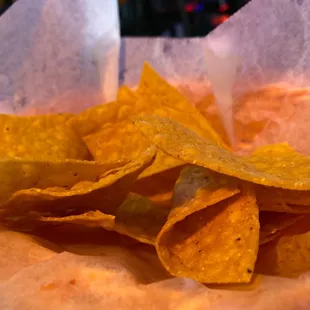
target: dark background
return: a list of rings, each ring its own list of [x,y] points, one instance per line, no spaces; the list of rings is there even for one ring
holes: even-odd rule
[[[250,0],[156,0],[119,0],[119,8],[121,31],[121,36],[160,36],[181,37],[204,36],[217,26],[223,22]],[[14,3],[19,0],[0,0],[0,15]]]

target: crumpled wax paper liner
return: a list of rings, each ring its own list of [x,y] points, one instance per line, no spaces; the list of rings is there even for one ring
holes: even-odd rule
[[[189,279],[169,278],[161,266],[152,248],[121,244],[117,247],[109,245],[110,236],[105,238],[97,231],[86,239],[85,234],[70,236],[64,233],[60,235],[68,244],[61,244],[49,236],[44,239],[3,231],[0,235],[0,243],[5,244],[7,253],[0,262],[1,278],[0,309],[38,309],[49,305],[49,309],[100,309],[109,307],[118,309],[308,309],[310,302],[310,275],[306,274],[297,279],[286,279],[274,277],[262,277],[248,289],[241,290],[210,288]],[[118,54],[118,24],[112,23],[112,40],[105,40],[104,2],[93,1],[19,0],[0,20],[0,40],[8,44],[0,44],[0,55],[3,63],[0,72],[0,108],[2,113],[29,114],[53,112],[78,112],[85,108],[112,99],[117,89],[116,83],[108,84],[108,76],[113,80],[117,75],[115,60]],[[271,86],[272,95],[278,99],[249,101],[235,112],[234,117],[245,123],[250,119],[266,119],[270,120],[251,146],[286,140],[301,151],[309,152],[308,129],[306,122],[308,105],[308,89],[299,90],[295,87],[307,87],[309,42],[308,23],[310,19],[310,7],[307,1],[279,0],[253,0],[248,5],[210,35],[208,40],[225,41],[232,50],[233,56],[241,59],[232,90],[233,98],[268,85],[284,85],[289,90],[283,94]],[[169,38],[147,39],[124,38],[120,52],[120,82],[135,87],[139,79],[143,61],[149,61],[159,73],[176,86],[195,103],[211,92],[206,63],[205,40],[199,38],[178,40]],[[107,96],[104,88],[110,86],[111,95]]]
[[[235,120],[244,124],[263,122],[265,126],[257,136],[254,142],[248,145],[241,145],[241,151],[248,152],[261,145],[279,142],[287,142],[298,150],[304,153],[310,153],[310,144],[308,120],[310,113],[310,90],[309,86],[310,74],[310,46],[309,42],[310,30],[309,20],[310,16],[310,5],[308,1],[298,0],[256,0],[252,1],[220,27],[219,27],[206,38],[205,46],[210,46],[218,52],[219,62],[224,48],[228,49],[230,59],[238,58],[239,62],[232,91],[232,96],[237,103],[245,92],[252,92],[269,86],[265,91],[254,96],[240,107],[233,106]],[[218,102],[220,109],[225,106],[225,102]],[[225,122],[229,122],[229,115],[224,115]],[[224,76],[233,69],[229,68],[224,72]]]
[[[67,246],[67,250],[60,253],[44,251],[38,241],[34,239],[28,253],[35,257],[24,266],[18,264],[11,276],[7,276],[7,280],[0,282],[1,295],[0,302],[0,309],[43,309],[48,304],[48,309],[100,309],[110,307],[114,309],[185,309],[189,310],[200,309],[233,309],[308,309],[310,301],[310,284],[309,275],[305,275],[295,280],[272,277],[264,277],[250,289],[242,291],[234,290],[219,290],[215,288],[208,288],[190,279],[178,278],[168,278],[164,271],[160,269],[155,252],[147,246],[112,246],[93,244],[83,244]],[[21,248],[25,251],[31,244],[31,236],[22,236],[22,238],[10,238],[10,256],[12,261],[20,259]],[[0,265],[1,271],[5,262],[1,260]]]
[[[1,60],[0,77],[0,112],[5,113],[28,114],[51,112],[78,112],[90,106],[115,99],[118,86],[118,62],[120,39],[117,4],[116,0],[99,1],[95,0],[68,0],[64,1],[52,0],[22,0],[16,2],[0,19],[0,56]]]

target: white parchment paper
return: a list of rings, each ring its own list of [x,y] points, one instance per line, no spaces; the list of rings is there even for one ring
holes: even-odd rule
[[[64,1],[54,0],[19,0],[0,19],[0,112],[26,114],[50,111],[61,112],[77,112],[91,105],[99,104],[105,100],[109,101],[114,99],[118,85],[118,54],[120,41],[117,5],[117,0],[106,0],[102,1],[90,0],[68,0]],[[106,74],[107,70],[113,72],[107,78]]]

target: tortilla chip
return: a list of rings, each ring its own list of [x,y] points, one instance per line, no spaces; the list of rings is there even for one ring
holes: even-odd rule
[[[0,217],[5,218],[11,217],[14,224],[14,217],[22,217],[26,222],[30,211],[43,215],[56,216],[73,215],[97,209],[104,212],[112,214],[116,212],[117,207],[123,202],[137,177],[147,166],[151,164],[156,153],[156,147],[151,147],[137,159],[126,164],[119,163],[116,167],[98,164],[93,162],[65,161],[67,162],[33,162],[27,165],[23,162],[13,162],[15,169],[8,169],[8,172],[13,172],[7,180],[6,187],[1,188],[6,196],[7,201],[3,200],[0,208],[2,212]],[[25,170],[30,174],[26,178],[23,174]],[[4,191],[9,188],[9,192]]]
[[[236,291],[243,292],[252,291],[259,288],[261,286],[262,282],[265,278],[263,275],[257,274],[253,274],[252,278],[251,278],[250,282],[246,283],[238,283],[218,284],[216,283],[212,284],[208,284],[208,288],[215,290],[228,291]]]
[[[284,202],[270,203],[266,203],[258,200],[258,204],[259,208],[260,211],[277,212],[283,213],[294,214],[305,214],[310,212],[310,206],[306,206],[288,205]]]
[[[102,106],[89,109],[83,112],[75,118],[71,120],[71,125],[78,130],[80,135],[84,138],[84,140],[95,159],[100,162],[120,160],[126,160],[136,158],[142,152],[151,145],[143,136],[132,123],[129,118],[143,109],[137,102],[137,98],[133,92],[128,88],[124,86],[119,90],[118,97],[119,102],[108,104]],[[87,128],[82,128],[85,122]],[[105,113],[108,108],[110,113]],[[91,127],[87,123],[92,123]]]
[[[93,108],[86,111],[71,120],[70,124],[77,130],[87,145],[93,157],[99,162],[104,162],[108,159],[119,159],[126,160],[134,158],[151,144],[132,123],[132,117],[137,115],[152,114],[156,114],[170,117],[178,121],[185,126],[191,128],[198,134],[202,136],[213,140],[220,145],[224,145],[224,143],[204,118],[178,91],[168,84],[154,71],[146,64],[144,67],[140,84],[138,90],[135,94],[129,89],[124,87],[119,91],[118,98],[119,102],[108,105],[110,110],[116,110],[102,114],[103,108]],[[151,176],[171,168],[183,165],[182,161],[167,155],[159,151],[154,163],[141,174],[140,178]],[[152,92],[152,96],[147,95]]]
[[[255,188],[256,193],[257,201],[260,211],[280,212],[292,214],[305,214],[310,212],[310,206],[305,204],[309,197],[309,191],[304,191],[302,192],[294,190],[287,190],[275,188],[271,188],[263,186],[257,185]],[[304,203],[303,205],[294,205],[289,203],[294,201]]]
[[[89,149],[93,157],[99,162],[103,163],[107,161],[120,160],[126,161],[136,157],[147,148],[152,145],[140,132],[133,124],[131,120],[133,116],[155,108],[154,106],[139,101],[135,95],[130,89],[123,87],[119,92],[118,97],[120,101],[116,103],[109,104],[99,108],[92,108],[82,113],[71,121],[71,125],[79,132]],[[159,151],[152,166],[142,173],[141,178],[152,175],[173,167],[182,165],[182,162]],[[107,105],[109,109],[109,112],[106,111]]]
[[[274,197],[269,200],[268,197],[263,197],[257,196],[257,200],[258,206],[260,211],[277,212],[283,213],[294,214],[305,214],[310,212],[310,206],[305,206],[289,205],[287,204],[281,199],[278,200]]]
[[[118,96],[118,100],[115,102],[100,105],[90,108],[71,118],[68,123],[77,133],[81,137],[85,137],[117,122],[118,121],[123,121],[129,117],[133,116],[138,111],[142,110],[143,108],[136,105],[134,110],[133,108],[133,104],[136,104],[137,100],[135,93],[125,86],[122,86],[119,90]]]
[[[104,127],[103,129],[95,133],[85,137],[84,140],[91,152],[93,157],[99,162],[104,163],[106,160],[113,161],[119,160],[124,161],[138,157],[141,152],[151,146],[150,142],[144,138],[140,131],[133,125],[131,121],[125,121],[118,123],[114,123]],[[145,170],[139,178],[143,178],[166,170],[172,167],[183,165],[183,162],[172,157],[168,156],[159,150],[152,166]]]
[[[115,216],[109,214],[105,214],[97,210],[96,211],[92,211],[82,214],[63,217],[41,217],[40,220],[46,222],[66,223],[73,224],[83,225],[89,227],[102,227],[107,229],[110,230],[112,229],[115,223]]]
[[[169,119],[156,116],[135,117],[135,123],[145,136],[167,154],[175,158],[180,159],[187,163],[195,164],[228,175],[259,184],[269,186],[279,187],[287,189],[310,190],[310,158],[296,152],[286,144],[282,144],[270,145],[259,149],[250,156],[238,156],[234,154],[222,147],[217,145],[212,140],[203,139],[192,131]]]
[[[120,168],[125,164],[121,163],[116,163],[100,165],[94,162],[77,160],[45,161],[36,161],[17,158],[15,159],[4,159],[0,160],[0,178],[2,181],[2,185],[0,188],[0,204],[2,205],[16,193],[20,190],[34,188],[42,189],[58,187],[61,188],[71,187],[80,182],[85,181],[94,181],[102,174],[112,169]]]
[[[172,196],[174,187],[176,182],[179,177],[180,173],[185,165],[177,167],[171,169],[167,169],[164,171],[148,177],[138,179],[135,183],[132,192],[148,197],[154,204],[161,205],[172,206]]]
[[[118,96],[118,100],[115,102],[100,105],[90,108],[75,116],[70,119],[68,123],[77,133],[80,137],[84,137],[96,132],[104,128],[104,127],[112,125],[118,121],[123,121],[131,117],[137,113],[137,111],[140,111],[144,108],[137,105],[137,98],[134,93],[130,89],[126,87],[122,87],[119,91]]]
[[[74,216],[60,217],[42,217],[40,221],[48,222],[65,223],[78,224],[90,227],[101,227],[108,230],[112,230],[124,235],[128,236],[141,242],[154,245],[155,241],[155,238],[165,222],[170,209],[168,208],[158,207],[152,204],[152,202],[145,197],[132,193],[131,193],[120,207],[118,208],[115,216],[111,215],[105,214],[97,210]]]
[[[145,63],[143,68],[139,85],[137,92],[137,96],[148,105],[154,106],[154,109],[160,102],[160,107],[154,110],[154,114],[171,118],[179,122],[184,126],[191,129],[199,135],[210,140],[214,141],[218,144],[223,146],[225,145],[223,141],[217,133],[210,125],[208,122],[192,104],[174,87],[170,85],[147,63]]]
[[[268,200],[270,204],[278,204],[276,203],[287,205],[294,205],[298,206],[300,210],[304,210],[304,213],[310,212],[310,208],[308,207],[310,204],[310,191],[305,191],[301,192],[297,190],[290,190],[271,188],[266,187],[262,186],[257,186],[255,190],[258,198],[263,206],[261,207],[268,208]],[[287,211],[282,211],[285,212]]]
[[[179,167],[183,167],[184,166],[184,162],[167,155],[165,153],[158,149],[154,163],[148,168],[143,171],[139,177],[139,179],[144,179],[144,178],[153,176],[159,173],[164,172],[167,170]]]
[[[172,275],[180,277],[188,277],[204,283],[246,283],[251,280],[258,248],[259,231],[258,212],[253,191],[244,184],[240,193],[235,179],[211,172],[206,169],[198,167],[189,167],[184,169],[175,187],[174,198],[174,207],[170,213],[167,221],[157,237],[156,244],[158,255],[163,265]]]
[[[106,160],[110,160],[114,161],[119,160],[124,160],[137,157],[140,152],[150,147],[151,143],[144,138],[143,136],[132,123],[124,121],[125,122],[121,122],[111,123],[108,127],[107,123],[102,129],[95,133],[88,136],[84,137],[84,140],[91,152],[93,156],[97,161],[102,162]],[[129,137],[126,139],[125,137]]]
[[[121,102],[114,102],[95,106],[86,110],[79,114],[71,118],[68,123],[81,138],[95,131],[99,128],[105,123],[109,121],[113,122],[112,121],[117,119],[117,113],[121,106]]]
[[[124,85],[120,87],[118,91],[117,98],[118,101],[124,101],[122,102],[136,100],[137,98],[135,92],[128,87]]]
[[[271,212],[260,212],[259,216],[260,226],[260,245],[264,244],[272,240],[276,239],[283,230],[288,227],[292,225],[302,218],[304,215],[289,214],[285,213]]]
[[[305,272],[310,270],[310,231],[309,223],[310,219],[309,215],[305,215],[298,221],[283,231],[278,238],[264,245],[260,246],[255,272],[263,274],[287,277],[296,277]]]
[[[132,193],[131,193],[122,205],[118,208],[115,219],[115,231],[131,237],[141,242],[155,245],[155,240],[159,232],[166,221],[170,208],[156,205],[151,202],[148,198]]]
[[[297,194],[302,197],[304,193],[307,195],[308,191],[303,191],[303,192],[291,190],[286,190],[275,188],[271,188],[263,186],[257,185],[255,188],[258,206],[260,211],[280,212],[298,214],[304,214],[310,212],[310,206],[306,205],[290,205],[285,202],[290,200],[290,198],[298,200]]]
[[[79,159],[89,159],[90,155],[85,144],[66,123],[72,116],[65,114],[53,115],[31,116],[27,117],[8,115],[0,115],[0,157],[5,158],[13,158],[17,157],[26,159],[41,160]]]

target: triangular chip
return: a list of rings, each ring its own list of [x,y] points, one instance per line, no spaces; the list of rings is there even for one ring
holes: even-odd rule
[[[285,277],[296,277],[305,272],[310,270],[310,234],[309,223],[310,219],[309,215],[305,215],[297,222],[281,232],[278,238],[261,246],[260,247],[255,271],[262,274],[282,276]]]
[[[145,136],[167,154],[175,158],[180,159],[187,163],[195,164],[228,175],[259,184],[289,189],[310,190],[310,158],[296,152],[286,144],[269,145],[258,150],[249,156],[238,156],[211,141],[200,137],[192,131],[186,128],[172,120],[166,118],[155,116],[143,116],[135,119],[135,123]]]
[[[106,124],[101,130],[85,137],[84,140],[91,152],[93,157],[99,162],[103,163],[107,161],[114,161],[118,160],[125,161],[139,156],[139,154],[152,145],[148,140],[146,140],[139,130],[134,125],[131,120],[126,120],[121,122],[114,122],[110,124]],[[144,178],[177,166],[183,165],[183,162],[165,154],[160,149],[156,156],[154,163],[147,169],[143,172],[140,178]]]
[[[281,212],[285,213],[300,214],[310,213],[310,205],[296,205],[290,204],[287,202],[293,201],[302,202],[306,202],[309,191],[304,191],[302,192],[294,190],[287,190],[275,188],[266,187],[266,186],[257,185],[255,188],[258,206],[260,211]],[[305,198],[302,197],[305,195]]]
[[[290,214],[286,213],[272,212],[260,212],[259,216],[260,226],[260,245],[264,244],[272,240],[276,239],[283,230],[292,225],[302,218],[303,218],[303,215]]]
[[[1,213],[2,220],[12,218],[13,224],[16,218],[26,222],[30,212],[34,212],[43,215],[45,214],[61,216],[78,214],[92,210],[98,210],[112,214],[116,212],[117,207],[123,202],[137,177],[147,166],[151,164],[156,153],[156,147],[151,147],[137,159],[125,164],[119,163],[108,166],[98,164],[94,162],[80,162],[76,161],[56,162],[30,162],[19,161],[5,162],[6,171],[0,169],[1,173],[12,173],[8,177],[3,179],[7,182],[0,188],[3,192],[2,198]]]
[[[224,145],[223,141],[212,128],[203,116],[176,89],[168,84],[147,64],[145,64],[138,90],[134,93],[126,87],[121,88],[118,95],[118,103],[109,104],[109,111],[103,113],[108,107],[93,108],[85,111],[70,121],[70,123],[79,133],[84,140],[95,160],[99,162],[104,162],[108,159],[115,159],[127,160],[137,156],[151,144],[132,123],[132,117],[139,115],[150,114],[155,114],[169,117],[176,120],[185,126],[190,128],[198,134],[211,140],[220,145]],[[140,178],[144,178],[177,166],[183,165],[183,161],[167,155],[159,151],[153,164],[143,172]]]
[[[114,123],[120,120],[121,121],[131,116],[135,115],[136,109],[140,110],[137,106],[133,110],[133,105],[137,100],[135,93],[125,86],[122,86],[119,90],[117,98],[117,101],[92,107],[71,118],[68,123],[77,133],[80,137],[84,137],[91,134],[96,132],[104,127]]]
[[[32,160],[50,160],[73,159],[89,159],[90,155],[85,144],[71,128],[66,122],[73,116],[66,114],[56,114],[54,115],[28,116],[0,115],[0,157],[5,158],[13,158],[17,157]]]
[[[176,182],[179,177],[180,173],[185,166],[180,166],[171,169],[167,169],[161,173],[140,179],[135,182],[132,192],[136,193],[149,198],[153,203],[161,205],[172,206],[172,200],[173,190]]]
[[[169,213],[170,208],[166,206],[160,206],[152,203],[148,198],[132,193],[131,193],[122,205],[118,208],[115,219],[115,231],[131,237],[141,242],[155,245],[155,240],[158,234],[165,222]]]
[[[263,206],[262,207],[267,208],[268,203],[271,204],[276,204],[278,203],[286,205],[293,205],[300,206],[299,210],[304,210],[305,213],[310,212],[310,191],[305,191],[301,192],[297,190],[290,190],[275,188],[271,188],[257,185],[255,189],[258,198]],[[266,211],[272,211],[271,209]],[[287,211],[282,211],[285,212]]]
[[[156,206],[149,200],[145,197],[132,193],[131,193],[120,207],[118,208],[115,216],[103,213],[97,210],[74,216],[60,217],[42,217],[40,221],[48,222],[77,224],[92,227],[101,227],[108,230],[112,230],[124,235],[128,236],[141,242],[154,245],[156,237],[165,222],[170,209]]]
[[[83,214],[69,216],[63,217],[41,217],[40,220],[46,222],[60,223],[64,223],[82,225],[89,227],[102,227],[108,230],[112,230],[115,224],[115,215],[105,214],[97,210],[95,211],[90,211]]]
[[[135,92],[128,87],[124,85],[119,88],[117,96],[117,100],[123,102],[129,101],[130,103],[133,100],[137,100],[137,96],[136,96]]]
[[[179,122],[184,126],[192,130],[202,137],[207,138],[222,146],[226,145],[217,133],[200,113],[176,88],[169,84],[147,63],[145,63],[143,68],[139,85],[137,92],[137,96],[148,105],[153,106],[153,113],[162,116],[166,116]]]
[[[171,212],[166,223],[157,237],[156,246],[159,257],[163,265],[172,275],[180,277],[188,277],[204,283],[246,283],[250,281],[253,273],[258,247],[259,231],[258,212],[253,191],[245,185],[240,193],[235,179],[211,172],[201,167],[190,167],[184,169],[176,185],[174,195],[174,207]]]
[[[110,102],[112,103],[103,104],[92,107],[73,117],[67,122],[75,131],[81,137],[83,137],[94,132],[104,124],[107,122],[114,122],[117,118],[117,114],[121,106],[121,102]]]
[[[310,206],[300,205],[289,205],[284,202],[281,198],[275,197],[271,198],[270,196],[257,196],[257,201],[259,208],[260,211],[278,212],[282,213],[295,214],[303,214],[310,213]]]

